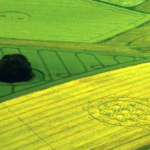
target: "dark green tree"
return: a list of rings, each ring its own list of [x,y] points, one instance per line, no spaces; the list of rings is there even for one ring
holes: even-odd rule
[[[3,56],[1,60],[0,61],[0,81],[10,83],[19,82],[28,81],[32,79],[33,75],[31,65],[28,60],[24,55],[20,54],[10,54]]]

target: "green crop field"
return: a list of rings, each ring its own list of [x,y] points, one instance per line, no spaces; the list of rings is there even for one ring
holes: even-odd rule
[[[6,1],[0,2],[1,7],[0,14],[0,38],[21,39],[35,40],[50,41],[58,41],[79,42],[83,42],[88,43],[100,41],[113,36],[117,34],[135,27],[145,22],[150,19],[150,15],[146,14],[115,7],[105,4],[89,0],[75,0],[77,1],[64,0],[61,2],[58,0],[47,0],[43,1],[39,0],[33,1],[28,0],[24,1],[10,0],[12,1]]]
[[[139,26],[121,34],[115,36],[102,42],[99,42],[98,46],[99,44],[107,49],[107,47],[114,49],[113,52],[118,51],[122,53],[135,54],[141,56],[150,56],[150,32],[149,34],[150,28],[150,20]],[[140,11],[144,13],[149,14],[150,12],[149,5],[150,7],[150,1],[144,1],[142,4],[135,7],[132,9],[135,10]]]
[[[76,80],[29,94],[0,103],[0,149],[3,150],[106,150],[110,149],[115,150],[133,150],[147,144],[150,138],[150,125],[149,127],[150,119],[150,93],[148,87],[150,87],[149,77],[150,75],[150,63],[144,63],[142,64],[111,71]]]

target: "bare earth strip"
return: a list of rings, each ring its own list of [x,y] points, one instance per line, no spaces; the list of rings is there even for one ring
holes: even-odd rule
[[[84,150],[91,149],[95,150],[106,149],[113,149],[118,150],[135,149],[148,144],[150,136],[150,108],[149,110],[150,102],[150,96],[149,92],[150,82],[150,63],[146,63],[137,65],[108,72],[76,80],[26,95],[1,103],[0,108],[0,113],[2,117],[0,121],[0,150],[10,150],[42,149],[46,149],[50,150],[54,149],[59,150]]]

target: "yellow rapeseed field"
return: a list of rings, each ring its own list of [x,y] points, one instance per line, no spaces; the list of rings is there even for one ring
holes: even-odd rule
[[[34,149],[43,150],[105,150],[111,149],[118,150],[133,150],[148,144],[150,137],[149,133],[150,129],[149,123],[150,113],[149,104],[150,106],[150,63],[141,64],[107,72],[92,76],[76,80],[49,88],[29,94],[4,102],[0,104],[0,150],[30,150]]]

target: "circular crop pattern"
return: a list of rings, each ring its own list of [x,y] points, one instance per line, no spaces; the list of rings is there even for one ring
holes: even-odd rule
[[[89,103],[86,109],[91,117],[102,122],[103,122],[115,125],[126,126],[132,126],[130,127],[137,126],[143,126],[148,125],[150,128],[150,110],[149,106],[144,104],[145,103],[139,103],[139,99],[135,101],[133,100],[135,99],[127,98],[114,98],[114,100],[108,101],[108,97],[107,100],[103,99],[103,103],[101,99],[101,101],[97,101]]]
[[[4,18],[5,19],[9,19],[22,20],[26,20],[30,18],[30,15],[25,13],[14,11],[8,11],[4,12],[0,12],[0,19]]]

